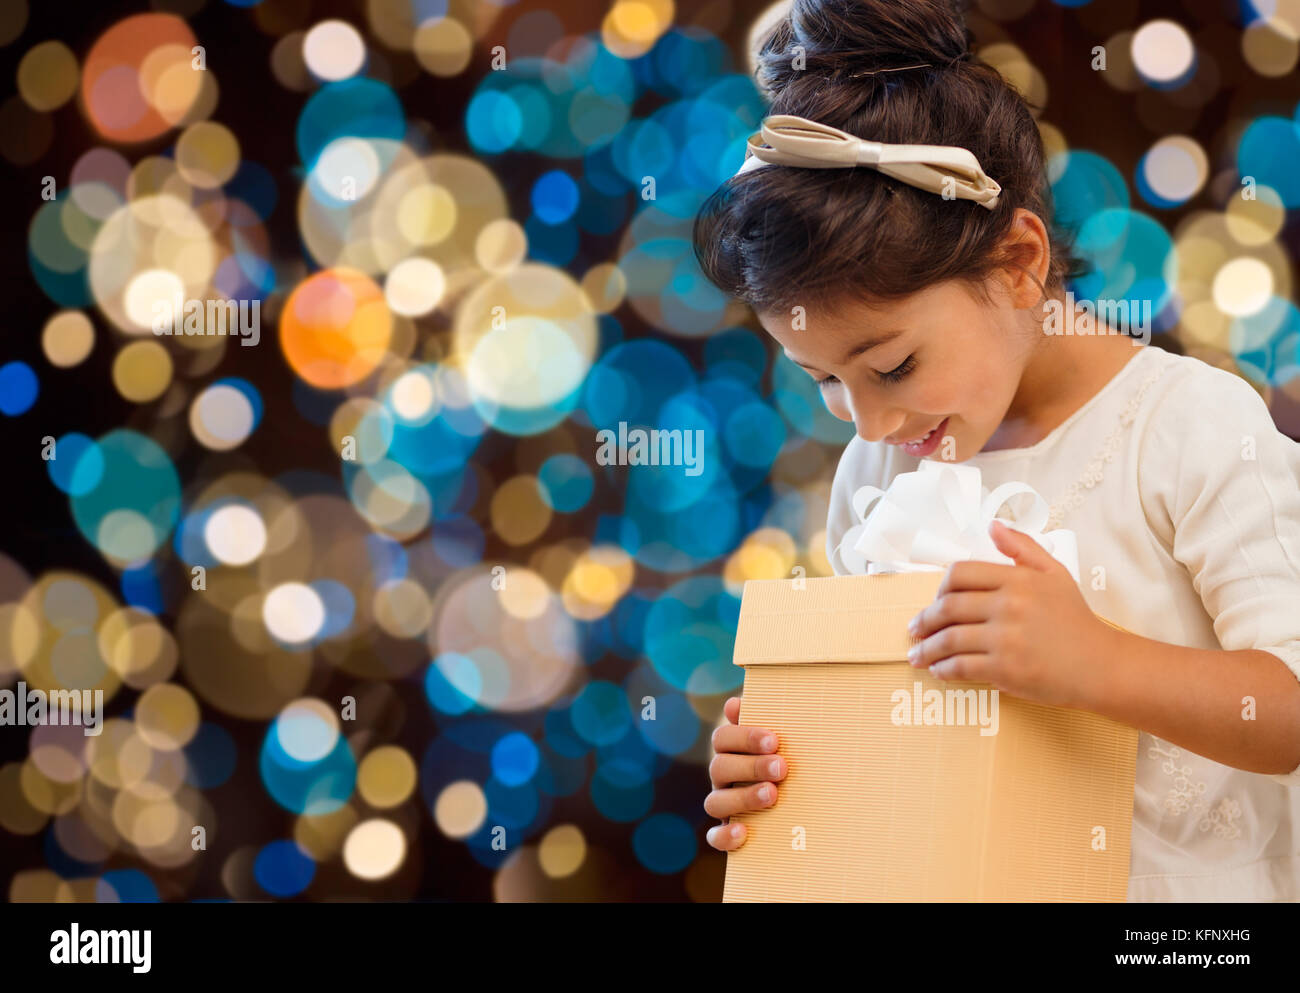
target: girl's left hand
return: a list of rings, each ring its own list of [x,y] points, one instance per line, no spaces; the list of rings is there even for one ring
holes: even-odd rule
[[[1069,571],[1030,537],[995,520],[989,532],[998,550],[1015,560],[1015,565],[971,561],[955,562],[948,569],[932,603],[914,617],[908,633],[920,640],[909,657],[914,667],[926,667],[937,678],[984,682],[1015,696],[1052,705],[1089,709],[1089,702],[1097,699],[1105,662],[1118,656],[1116,641],[1120,632],[1101,621],[1089,608]]]

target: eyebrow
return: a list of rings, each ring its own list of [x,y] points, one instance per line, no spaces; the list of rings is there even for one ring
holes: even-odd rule
[[[905,333],[905,329],[894,329],[883,333],[876,337],[853,346],[839,361],[838,365],[844,365],[852,359],[879,346],[887,343]],[[814,368],[794,358],[787,350],[785,354],[787,358],[804,368]]]

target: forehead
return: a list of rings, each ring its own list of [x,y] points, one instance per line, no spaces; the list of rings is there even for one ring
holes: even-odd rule
[[[911,308],[905,305],[905,300],[879,304],[841,303],[835,306],[795,305],[788,310],[770,310],[758,312],[757,316],[762,326],[783,348],[787,356],[795,361],[836,360],[849,349],[863,350],[860,346],[873,344],[877,340],[895,337],[909,326]]]
[[[919,292],[892,300],[867,301],[850,298],[842,298],[827,302],[811,300],[803,304],[797,300],[789,307],[756,312],[761,324],[770,331],[799,327],[826,333],[834,333],[836,329],[851,328],[866,329],[894,324],[925,306],[923,295]]]

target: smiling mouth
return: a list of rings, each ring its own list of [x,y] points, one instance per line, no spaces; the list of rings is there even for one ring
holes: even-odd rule
[[[944,420],[937,425],[925,434],[915,438],[902,441],[892,442],[892,444],[901,445],[915,445],[923,443],[929,440],[939,428],[943,426]]]

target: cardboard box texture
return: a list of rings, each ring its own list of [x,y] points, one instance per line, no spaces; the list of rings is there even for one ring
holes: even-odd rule
[[[1089,712],[1051,707],[995,693],[987,684],[939,680],[907,664],[907,621],[933,600],[943,573],[935,570],[824,578],[748,581],[744,588],[733,663],[745,667],[740,723],[774,730],[789,766],[773,807],[732,817],[749,828],[745,845],[728,854],[723,901],[1125,901],[1127,890],[1138,731]]]

